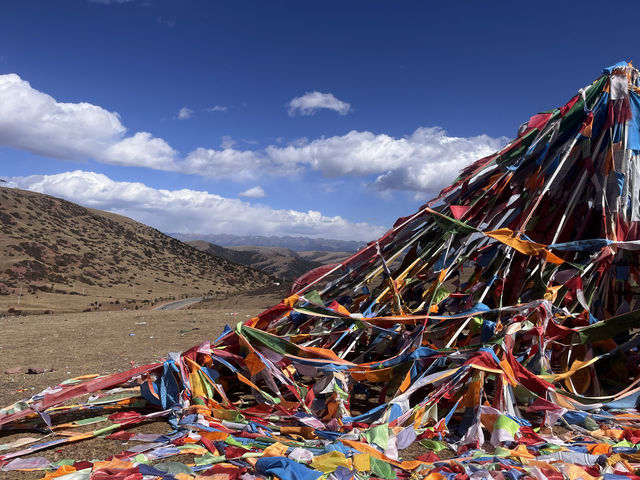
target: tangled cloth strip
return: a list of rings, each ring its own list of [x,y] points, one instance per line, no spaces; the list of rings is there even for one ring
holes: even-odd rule
[[[500,151],[467,167],[453,184],[412,216],[399,219],[392,229],[342,263],[313,270],[297,280],[289,297],[260,315],[223,332],[219,338],[154,364],[111,376],[71,380],[0,411],[0,424],[7,430],[50,430],[44,444],[26,437],[0,447],[1,470],[42,469],[45,478],[79,479],[92,478],[213,478],[223,480],[279,477],[284,480],[418,477],[432,479],[551,479],[634,478],[640,463],[640,356],[639,263],[640,237],[640,103],[639,72],[624,61],[604,70],[604,74],[562,107],[534,116],[519,128],[518,137]],[[51,463],[33,452],[97,436],[130,441],[125,451],[104,461]],[[134,433],[130,427],[157,417],[166,417],[170,425],[164,435]],[[185,462],[165,461],[183,453]]]

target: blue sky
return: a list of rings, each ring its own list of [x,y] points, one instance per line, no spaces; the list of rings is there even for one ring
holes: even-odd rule
[[[411,213],[451,181],[462,166],[501,147],[531,115],[562,104],[600,74],[602,68],[621,60],[634,60],[638,8],[633,3],[557,2],[519,2],[265,1],[114,0],[22,1],[4,0],[0,22],[0,175],[12,185],[56,195],[85,205],[121,213],[168,232],[293,235],[370,240],[391,226],[396,217]]]

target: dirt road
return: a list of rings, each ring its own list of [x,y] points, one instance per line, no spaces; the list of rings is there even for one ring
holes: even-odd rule
[[[202,301],[203,297],[193,297],[195,298],[190,298],[176,301],[160,305],[153,308],[152,310],[178,310],[186,308],[201,301]]]

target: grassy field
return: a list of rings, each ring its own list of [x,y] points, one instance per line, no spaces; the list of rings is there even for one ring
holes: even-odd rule
[[[0,317],[0,356],[2,363],[0,374],[0,404],[4,406],[37,393],[66,379],[86,374],[123,372],[131,367],[164,360],[169,352],[180,352],[207,340],[215,340],[226,324],[233,326],[279,302],[283,296],[274,293],[259,295],[230,297],[223,300],[210,300],[199,308],[171,311],[142,310]],[[123,442],[98,439],[68,445],[60,449],[52,449],[33,454],[55,461],[67,458],[79,460],[103,459],[124,449]],[[165,422],[159,421],[137,427],[136,432],[166,432],[169,427]],[[42,472],[2,472],[2,478],[30,479],[43,477]],[[0,432],[0,445],[33,434]],[[28,368],[45,369],[43,374],[26,374]],[[19,373],[4,373],[17,367],[21,367]]]

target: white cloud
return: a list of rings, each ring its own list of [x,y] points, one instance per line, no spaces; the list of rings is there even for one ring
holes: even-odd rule
[[[177,119],[181,120],[185,120],[190,118],[192,117],[194,112],[190,109],[186,107],[182,107],[178,112],[177,117]]]
[[[259,174],[267,165],[268,159],[261,155],[249,150],[243,151],[230,148],[220,150],[199,148],[188,154],[186,158],[179,164],[179,170],[184,173],[197,175],[205,177],[223,179],[246,180],[256,178]]]
[[[328,217],[315,210],[303,211],[273,209],[263,205],[252,205],[241,200],[227,198],[206,192],[186,189],[175,190],[155,189],[139,182],[116,182],[102,174],[77,170],[53,175],[38,175],[10,178],[8,185],[57,196],[89,207],[107,210],[127,216],[163,231],[191,233],[225,233],[267,235],[298,235],[351,240],[372,240],[384,233],[384,228],[366,223],[353,223],[339,216]]]
[[[325,178],[352,177],[363,178],[373,188],[381,192],[400,190],[412,191],[424,196],[436,193],[454,180],[461,169],[475,160],[491,154],[506,144],[507,138],[495,138],[485,135],[473,137],[451,137],[443,129],[422,127],[404,138],[397,138],[384,134],[377,135],[367,131],[352,131],[344,135],[318,139],[311,141],[305,138],[299,139],[285,146],[271,145],[262,150],[239,150],[230,137],[223,137],[222,150],[198,148],[176,166],[180,172],[218,179],[247,180],[256,179],[266,174],[274,176],[290,176],[300,174],[310,169],[321,172]]]
[[[217,179],[254,180],[264,175],[290,176],[313,170],[321,172],[325,178],[358,177],[380,192],[407,190],[422,195],[435,193],[452,181],[464,166],[501,148],[506,142],[506,138],[494,138],[484,135],[473,137],[453,137],[440,128],[419,128],[410,135],[400,138],[364,131],[351,131],[344,135],[312,140],[301,138],[286,145],[273,144],[260,150],[241,150],[230,136],[222,137],[221,149],[198,148],[183,157],[163,139],[142,131],[128,136],[118,114],[88,103],[63,103],[38,90],[15,74],[0,75],[0,145],[60,159],[81,161],[90,158],[109,164],[173,171]],[[178,114],[185,118],[193,113],[185,107]]]
[[[192,174],[215,179],[229,179],[237,181],[253,180],[265,175],[278,176],[292,176],[303,172],[306,167],[284,158],[275,161],[268,154],[263,151],[241,150],[233,148],[223,137],[223,148],[219,150],[199,148],[189,153],[186,158],[177,164],[178,171],[188,174]]]
[[[406,161],[379,175],[373,183],[374,188],[382,191],[397,190],[406,190],[421,193],[425,191],[436,193],[454,181],[461,170],[476,160],[489,155],[502,148],[508,141],[507,137],[494,138],[487,135],[481,135],[473,137],[449,137],[444,130],[437,128],[420,128],[407,138]]]
[[[382,191],[395,190],[406,190],[418,192],[436,192],[450,183],[464,166],[501,148],[507,142],[506,138],[494,138],[484,135],[473,137],[451,137],[441,128],[418,128],[413,134],[404,138],[396,138],[383,134],[376,135],[370,132],[351,131],[345,135],[317,139],[310,142],[293,144],[285,147],[270,146],[266,148],[266,154],[273,164],[295,165],[299,168],[306,165],[315,170],[321,171],[325,177],[333,178],[343,176],[364,177],[378,175],[372,183],[375,188]]]
[[[34,154],[62,159],[84,160],[119,140],[127,130],[121,123],[118,114],[88,103],[60,103],[50,96],[32,88],[29,82],[23,80],[16,74],[0,75],[0,145],[28,151]]]
[[[351,111],[350,104],[337,99],[333,94],[315,91],[305,93],[305,95],[292,99],[288,105],[288,114],[293,117],[297,113],[304,115],[313,115],[320,109],[327,109],[335,111],[341,115],[345,115]]]
[[[228,106],[216,105],[215,106],[207,108],[206,110],[209,112],[227,112],[228,110]]]
[[[131,166],[138,166],[161,170],[177,170],[177,166],[174,162],[177,152],[173,149],[161,138],[154,138],[149,132],[138,132],[133,136],[125,139],[107,148],[102,156],[96,158],[112,165]]]
[[[139,132],[132,136],[125,138],[126,128],[122,125],[118,114],[88,103],[66,103],[58,102],[50,96],[32,88],[30,84],[14,74],[0,75],[0,146],[6,146],[20,150],[25,150],[38,155],[66,160],[76,160],[80,161],[93,158],[101,162],[115,165],[140,166],[165,170],[175,170],[174,157],[178,154],[165,141],[145,132]]]
[[[239,196],[251,198],[263,198],[266,196],[265,192],[263,188],[259,186],[256,186],[240,193],[239,192]]]

